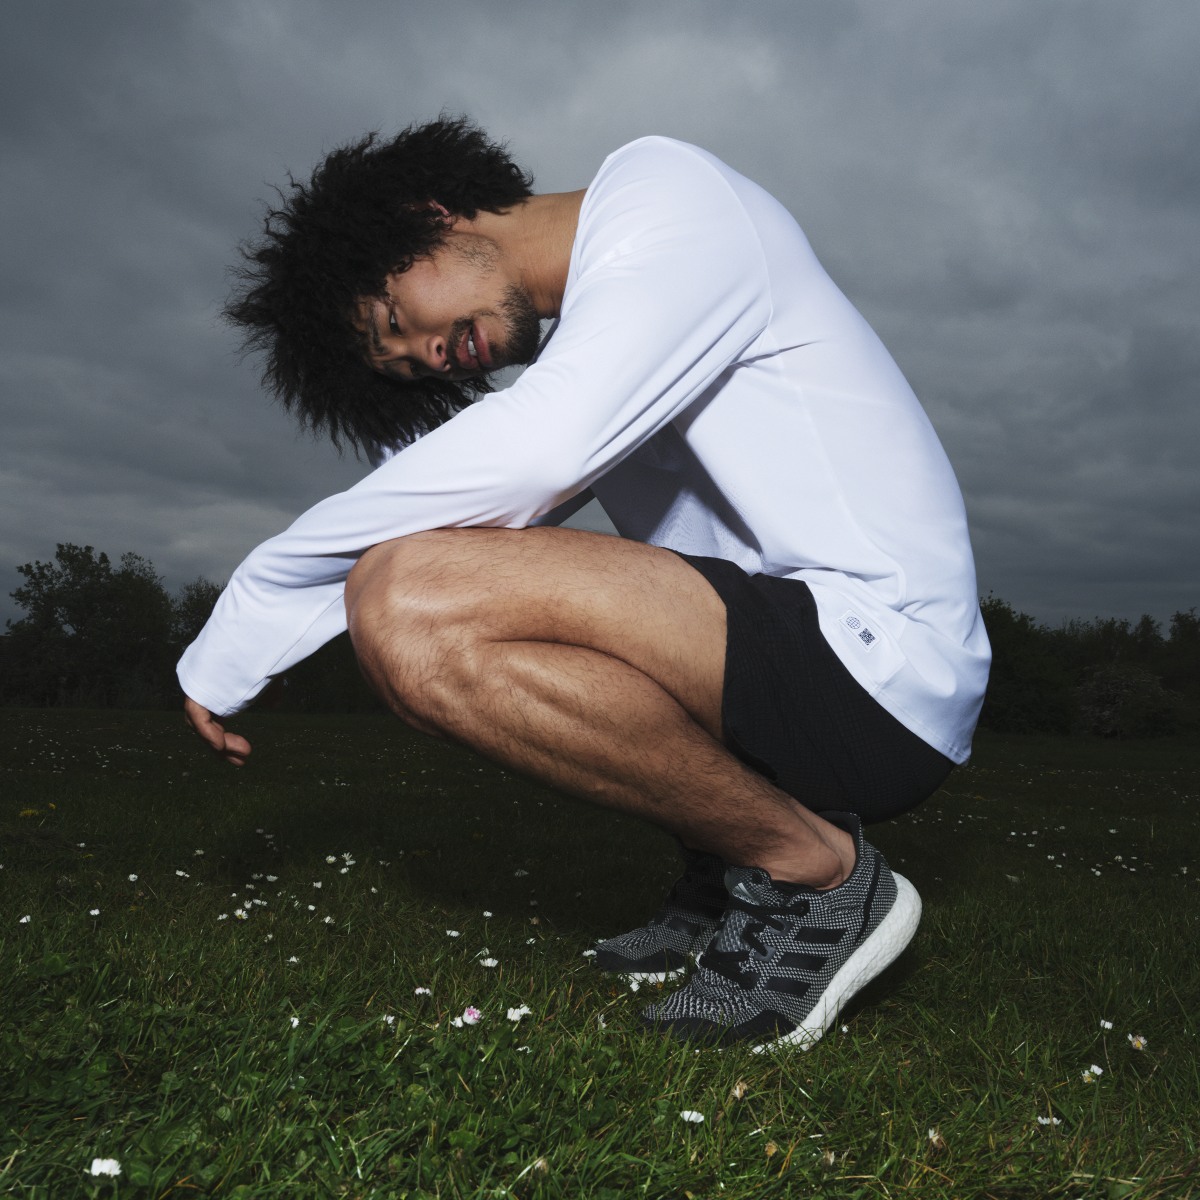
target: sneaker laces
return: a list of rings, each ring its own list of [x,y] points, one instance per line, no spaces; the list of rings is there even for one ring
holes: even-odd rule
[[[733,950],[717,949],[717,943],[723,940],[724,924],[710,947],[701,957],[698,965],[709,969],[746,989],[752,989],[758,980],[758,972],[745,965],[752,956],[764,959],[770,954],[760,937],[769,926],[779,934],[787,930],[786,919],[805,916],[809,907],[807,900],[793,906],[773,907],[751,903],[731,894],[726,909],[726,919],[732,924],[729,914],[735,911],[745,913],[750,919],[745,921],[737,936],[743,947]]]

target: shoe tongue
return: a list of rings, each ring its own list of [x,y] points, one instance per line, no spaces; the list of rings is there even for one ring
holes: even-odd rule
[[[758,868],[728,867],[724,876],[726,888],[731,897],[751,905],[770,908],[776,906],[779,898],[773,887],[770,875],[764,870]],[[748,947],[742,935],[748,924],[753,922],[753,918],[749,913],[731,906],[726,912],[718,930],[713,946],[716,950],[727,953],[743,951]]]
[[[728,867],[725,873],[725,886],[730,895],[748,903],[761,905],[770,903],[774,895],[771,877],[765,870],[754,868]]]

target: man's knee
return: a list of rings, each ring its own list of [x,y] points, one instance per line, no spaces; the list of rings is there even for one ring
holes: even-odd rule
[[[364,554],[349,575],[346,587],[347,624],[354,650],[366,680],[397,715],[424,732],[436,734],[443,730],[442,711],[467,687],[472,657],[467,614],[471,603],[458,593],[452,572],[444,571],[444,558],[454,531],[436,531],[412,535],[378,545]]]
[[[347,619],[352,638],[367,636],[381,622],[388,624],[403,623],[414,610],[425,610],[426,620],[434,614],[431,610],[445,607],[452,594],[449,579],[439,579],[439,564],[443,563],[456,530],[433,530],[409,535],[376,545],[365,552],[349,573],[345,589]]]
[[[390,646],[394,655],[402,646],[405,661],[418,661],[424,656],[445,657],[479,639],[486,638],[489,607],[485,584],[486,563],[472,561],[480,547],[471,545],[470,530],[445,529],[418,533],[376,545],[365,553],[349,574],[345,595],[348,629],[357,654],[377,657]]]

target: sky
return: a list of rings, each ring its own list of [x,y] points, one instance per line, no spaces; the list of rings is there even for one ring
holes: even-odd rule
[[[829,272],[881,335],[923,402],[957,471],[971,524],[980,587],[1041,621],[1170,615],[1200,604],[1200,205],[1200,7],[1180,0],[990,0],[986,5],[941,0],[625,0],[460,0],[455,5],[371,0],[60,0],[55,4],[5,4],[0,19],[0,618],[20,615],[6,596],[20,581],[16,565],[51,558],[59,541],[148,557],[172,590],[199,576],[223,581],[248,551],[323,497],[351,485],[367,467],[294,430],[219,317],[238,243],[256,232],[273,185],[308,174],[328,151],[374,128],[389,133],[447,111],[472,116],[534,172],[538,191],[584,187],[610,151],[641,134],[662,133],[702,145],[773,192],[797,218]]]

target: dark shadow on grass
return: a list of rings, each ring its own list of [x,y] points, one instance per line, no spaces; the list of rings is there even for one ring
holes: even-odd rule
[[[361,863],[388,862],[382,887],[395,889],[404,899],[446,912],[491,910],[496,916],[526,920],[535,916],[559,933],[586,943],[643,922],[656,908],[678,873],[678,856],[670,837],[637,821],[582,804],[471,760],[465,782],[462,772],[430,772],[419,785],[397,783],[395,794],[377,787],[355,787],[273,798],[257,805],[258,820],[270,839],[243,825],[224,825],[209,851],[209,863],[234,888],[257,873],[307,879],[309,871],[329,869],[325,857],[350,853]]]
[[[854,995],[841,1011],[837,1021],[847,1023],[862,1011],[878,1007],[905,989],[907,984],[930,968],[929,960],[919,946],[914,945],[909,947],[896,961]]]

